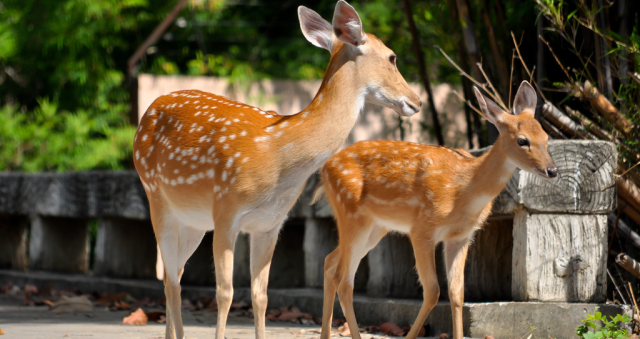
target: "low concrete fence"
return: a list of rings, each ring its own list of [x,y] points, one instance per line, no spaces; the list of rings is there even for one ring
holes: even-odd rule
[[[489,222],[477,235],[467,260],[465,271],[465,301],[534,301],[601,302],[605,300],[606,282],[607,216],[616,206],[616,187],[603,188],[614,179],[617,157],[616,147],[611,143],[598,141],[550,141],[549,151],[560,172],[556,180],[546,180],[518,170],[496,201]],[[134,279],[154,279],[157,251],[144,190],[135,171],[93,171],[80,173],[46,174],[0,173],[0,268],[15,270],[40,270]],[[269,288],[322,287],[324,257],[336,247],[337,237],[330,208],[324,202],[311,206],[307,204],[318,178],[311,177],[299,202],[291,212],[275,252],[270,278]],[[371,296],[420,298],[422,294],[414,269],[413,251],[407,237],[390,235],[370,252],[361,265],[356,278],[356,289]],[[208,234],[187,264],[182,284],[214,286],[211,234]],[[237,287],[249,287],[248,238],[241,236],[236,247],[234,283]],[[97,222],[97,236],[90,264],[89,224]],[[446,280],[443,268],[438,267],[442,298],[447,299]]]

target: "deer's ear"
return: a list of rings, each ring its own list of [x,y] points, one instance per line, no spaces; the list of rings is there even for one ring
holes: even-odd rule
[[[329,50],[331,53],[332,47],[332,26],[317,13],[314,11],[304,6],[298,6],[298,13],[301,30],[306,39],[314,45]]]
[[[333,21],[333,31],[338,40],[343,41],[341,42],[355,46],[362,45],[366,39],[366,35],[363,30],[361,20],[355,9],[346,2],[341,0],[337,4],[334,12]]]
[[[490,122],[499,128],[504,120],[504,114],[508,114],[498,106],[495,102],[483,95],[478,88],[474,85],[474,92],[478,101],[481,110],[484,114],[489,122]]]
[[[516,115],[522,114],[526,114],[532,116],[530,117],[535,117],[535,112],[537,100],[537,96],[535,91],[531,85],[527,81],[523,81],[520,86],[514,99],[513,113]]]

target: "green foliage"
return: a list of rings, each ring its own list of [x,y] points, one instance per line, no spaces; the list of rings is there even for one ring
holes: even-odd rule
[[[598,307],[597,306],[594,314],[587,314],[586,318],[581,321],[585,324],[577,327],[576,330],[576,335],[583,339],[603,339],[607,338],[618,339],[625,339],[631,336],[626,329],[619,328],[619,326],[632,320],[626,315],[609,316],[610,320],[607,320],[607,317],[602,315],[602,313],[597,311]],[[594,331],[590,331],[591,328]]]
[[[94,1],[74,0],[44,1],[28,0],[1,0],[0,5],[0,93],[4,93],[0,99],[0,170],[48,171],[81,170],[97,168],[125,169],[132,147],[133,128],[128,124],[129,96],[125,83],[125,61],[138,44],[135,34],[139,27],[154,24],[159,16],[149,11],[154,4],[160,13],[167,9],[148,0],[98,0]]]
[[[107,169],[121,169],[127,167],[126,159],[130,158],[132,139],[136,129],[125,124],[119,112],[122,108],[104,112],[98,116],[89,111],[79,110],[73,113],[60,110],[56,104],[44,99],[32,112],[22,113],[14,106],[8,105],[0,108],[0,162],[5,170],[17,170],[29,172],[42,171],[74,171],[100,168]]]

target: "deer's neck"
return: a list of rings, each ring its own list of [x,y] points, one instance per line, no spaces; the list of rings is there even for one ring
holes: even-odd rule
[[[516,164],[508,158],[504,143],[500,137],[488,152],[477,159],[477,162],[473,169],[474,173],[471,177],[470,185],[468,187],[469,191],[475,194],[482,194],[489,196],[493,199],[502,191],[509,181],[516,168]]]
[[[332,60],[326,73],[319,91],[308,107],[301,112],[288,118],[290,124],[295,130],[282,138],[281,144],[283,163],[284,167],[298,166],[304,163],[314,163],[314,171],[339,150],[357,121],[358,117],[364,106],[367,87],[358,83],[359,79],[356,75],[356,66],[354,61],[348,61]]]

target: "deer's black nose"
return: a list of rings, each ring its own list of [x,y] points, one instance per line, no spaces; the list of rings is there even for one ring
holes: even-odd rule
[[[557,169],[556,167],[550,168],[552,167],[546,169],[547,173],[547,174],[549,178],[553,178],[557,177]]]

